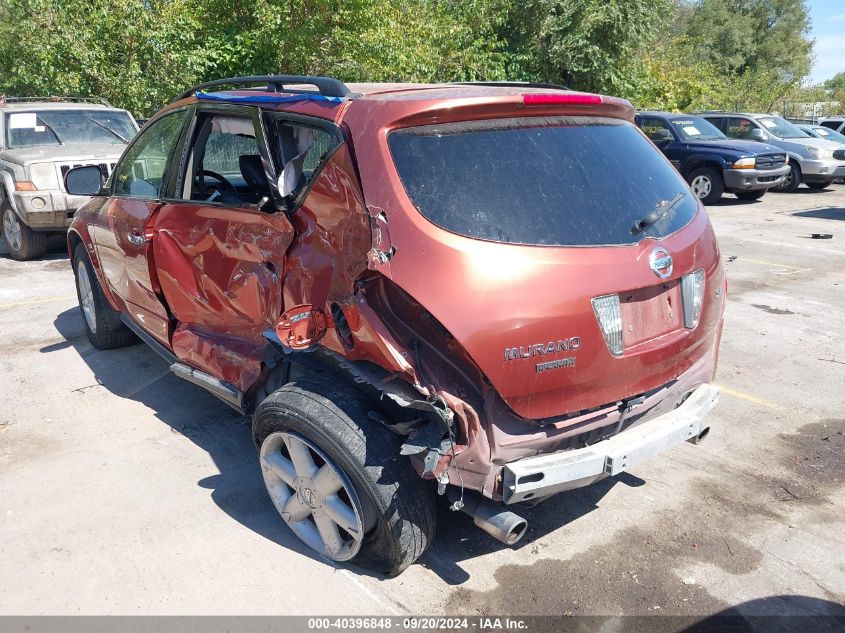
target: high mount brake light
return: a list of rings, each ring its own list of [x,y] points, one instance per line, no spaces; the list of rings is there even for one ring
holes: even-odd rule
[[[590,104],[597,105],[602,103],[602,96],[593,94],[553,94],[539,93],[537,94],[527,94],[523,95],[523,103],[526,105],[543,105],[566,104]]]

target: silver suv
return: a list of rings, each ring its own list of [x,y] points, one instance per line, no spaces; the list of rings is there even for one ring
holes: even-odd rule
[[[3,237],[12,258],[23,260],[38,257],[44,252],[47,237],[50,232],[64,232],[69,225],[76,209],[87,201],[87,197],[69,195],[65,192],[64,175],[70,168],[83,165],[98,165],[105,177],[110,173],[126,145],[136,134],[138,127],[134,119],[127,111],[104,104],[87,102],[73,98],[0,98],[0,220]]]
[[[789,157],[790,171],[783,183],[773,190],[790,192],[795,191],[802,182],[812,189],[825,189],[837,179],[845,177],[845,156],[841,152],[841,146],[837,143],[809,136],[785,119],[776,115],[723,112],[706,112],[699,115],[712,123],[728,136],[733,138],[763,142],[776,146],[786,151]]]

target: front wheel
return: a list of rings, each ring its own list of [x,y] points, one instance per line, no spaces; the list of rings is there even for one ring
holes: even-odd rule
[[[94,347],[101,349],[112,349],[127,346],[137,341],[135,335],[122,322],[118,313],[112,309],[103,293],[92,265],[84,246],[80,243],[73,251],[73,268],[75,276],[79,305],[87,337]]]
[[[354,563],[365,568],[393,575],[398,574],[418,558],[434,537],[436,520],[432,485],[418,476],[407,459],[399,455],[401,437],[369,418],[370,408],[359,392],[327,379],[311,378],[287,384],[271,394],[257,407],[253,422],[253,436],[260,449],[260,463],[267,491],[283,520],[298,538],[313,550],[334,561]]]
[[[714,203],[720,199],[724,191],[724,185],[721,175],[717,173],[714,169],[707,167],[700,167],[689,174],[687,179],[691,189],[698,199],[706,205]]]
[[[2,206],[2,233],[11,257],[17,260],[28,260],[41,256],[46,249],[47,232],[34,231],[20,220],[12,208],[7,203]]]
[[[741,200],[750,201],[759,200],[764,196],[767,191],[765,188],[761,190],[751,191],[745,191],[735,192],[736,197]]]
[[[775,191],[790,193],[795,192],[801,183],[802,177],[800,169],[796,163],[790,161],[790,170],[781,184],[775,187]]]
[[[814,190],[821,190],[825,189],[831,185],[833,181],[832,181],[805,183],[807,187]]]

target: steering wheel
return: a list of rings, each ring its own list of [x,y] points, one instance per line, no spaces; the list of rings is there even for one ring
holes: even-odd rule
[[[235,187],[227,178],[216,172],[210,170],[202,169],[197,174],[195,178],[195,184],[198,188],[202,184],[204,190],[205,188],[204,178],[207,176],[219,182],[220,187],[215,189],[220,193],[229,193],[233,195],[239,195]],[[203,191],[204,194],[209,192]]]

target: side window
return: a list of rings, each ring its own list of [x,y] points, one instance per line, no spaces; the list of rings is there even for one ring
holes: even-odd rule
[[[750,119],[743,117],[726,117],[726,125],[725,134],[731,138],[740,139],[746,139],[753,140],[751,133],[756,127],[754,123]]]
[[[338,136],[324,129],[297,124],[287,121],[277,121],[278,152],[282,163],[281,192],[283,196],[294,198],[312,181],[324,160],[342,142]]]
[[[253,120],[247,116],[226,114],[200,113],[198,119],[188,159],[181,199],[222,204],[232,206],[258,205],[262,208],[269,203],[271,192],[261,157]]]
[[[641,127],[650,140],[654,142],[662,142],[673,138],[672,133],[668,125],[663,121],[659,119],[648,117],[643,117],[641,121]]]
[[[833,130],[838,130],[839,127],[842,123],[839,121],[826,121],[819,124],[823,126]]]
[[[161,197],[164,180],[164,173],[167,161],[178,139],[184,116],[184,111],[179,111],[167,115],[147,126],[124,156],[114,173],[114,195],[129,197],[155,199]]]

